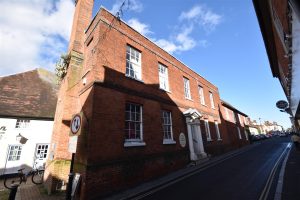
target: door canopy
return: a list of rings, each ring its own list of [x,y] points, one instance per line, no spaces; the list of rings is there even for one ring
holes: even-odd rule
[[[183,112],[184,116],[189,119],[190,122],[192,122],[197,119],[200,119],[202,116],[199,111],[195,110],[197,109],[190,108],[189,109]]]

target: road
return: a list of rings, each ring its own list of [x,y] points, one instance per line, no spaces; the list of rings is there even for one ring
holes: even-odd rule
[[[183,199],[187,200],[198,199],[204,200],[208,199],[213,200],[217,199],[244,200],[269,199],[274,199],[274,195],[276,188],[278,179],[278,175],[281,168],[281,164],[286,154],[284,153],[289,143],[290,139],[288,138],[277,138],[279,137],[257,142],[258,144],[246,151],[232,158],[230,158],[218,164],[205,169],[198,172],[192,176],[165,187],[159,188],[155,190],[136,198],[137,199],[151,200],[168,199]],[[270,189],[266,191],[266,185],[270,187]],[[274,176],[270,175],[273,169]],[[262,193],[266,194],[263,199]],[[270,177],[274,177],[274,179],[270,179]],[[268,185],[268,180],[271,180]]]

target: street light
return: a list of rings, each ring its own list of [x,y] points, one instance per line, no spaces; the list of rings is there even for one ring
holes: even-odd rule
[[[19,133],[16,137],[16,140],[22,144],[25,144],[26,143],[28,139],[23,136]]]
[[[261,118],[259,118],[260,126],[260,130],[262,135],[263,131],[261,122]]]

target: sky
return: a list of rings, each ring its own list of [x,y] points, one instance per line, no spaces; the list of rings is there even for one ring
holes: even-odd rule
[[[273,78],[254,8],[251,0],[163,0],[126,0],[122,8],[121,19],[191,68],[203,77],[218,87],[221,98],[249,116],[251,119],[265,121],[275,121],[287,128],[291,126],[288,114],[280,112],[275,105],[278,100],[287,100],[277,78]],[[61,55],[67,51],[74,11],[74,4],[72,0],[0,0],[0,53],[1,57],[0,70],[0,77],[22,72],[41,67],[54,72],[55,64]],[[101,5],[115,14],[119,11],[124,0],[95,0],[93,16],[97,13]]]

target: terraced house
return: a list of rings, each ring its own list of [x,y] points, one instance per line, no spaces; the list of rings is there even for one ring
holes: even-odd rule
[[[48,162],[46,174],[46,184],[50,192],[55,190],[60,180],[66,181],[71,155],[68,151],[69,134],[70,130],[69,125],[73,114],[81,113],[83,117],[83,126],[79,135],[75,160],[75,171],[83,176],[80,191],[80,199],[91,199],[96,199],[111,193],[181,168],[192,162],[205,158],[210,154],[221,153],[229,149],[229,144],[226,126],[221,123],[220,112],[221,104],[218,88],[171,55],[103,8],[102,7],[92,21],[93,0],[77,0],[69,49],[70,61],[67,74],[62,81],[58,100],[51,146],[51,158]]]

